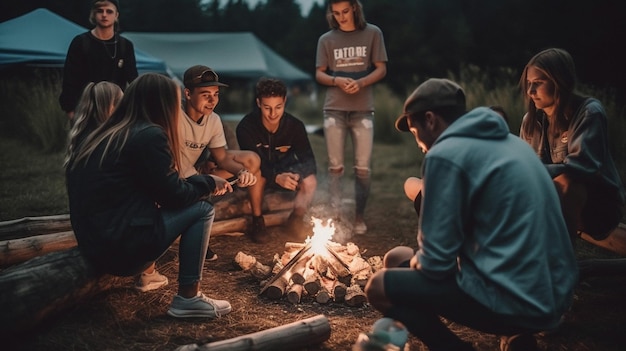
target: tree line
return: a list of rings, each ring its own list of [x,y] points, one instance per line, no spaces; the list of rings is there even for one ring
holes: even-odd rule
[[[503,68],[514,69],[518,74],[533,54],[547,47],[560,47],[569,51],[575,59],[580,81],[598,88],[608,88],[616,90],[621,94],[626,91],[624,83],[626,55],[622,49],[625,43],[626,29],[621,2],[614,0],[600,0],[577,2],[566,0],[362,0],[367,21],[377,25],[383,30],[389,58],[388,73],[385,81],[393,91],[402,95],[425,78],[455,73],[467,65],[475,65],[494,76]],[[120,22],[122,31],[152,32],[229,32],[250,31],[270,47],[312,76],[315,69],[315,53],[318,37],[329,29],[325,17],[325,5],[315,4],[304,17],[296,0],[267,0],[252,7],[244,0],[228,0],[222,7],[219,0],[121,0],[120,5]],[[0,22],[18,16],[37,8],[44,7],[82,26],[89,28],[88,15],[91,1],[79,0],[27,0],[17,2],[7,1],[0,3]]]

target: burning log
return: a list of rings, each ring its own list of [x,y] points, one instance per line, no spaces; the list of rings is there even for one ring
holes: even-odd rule
[[[266,282],[264,286],[261,290],[260,294],[262,294],[267,288],[270,285],[277,279],[291,269],[293,265],[295,265],[302,256],[311,248],[311,244],[308,244],[304,247],[295,255],[293,257],[276,275],[267,282]]]
[[[320,281],[320,276],[317,272],[313,271],[306,279],[303,285],[304,288],[309,295],[314,296],[317,294],[320,289],[321,284]]]
[[[292,280],[294,284],[298,284],[301,285],[303,284],[305,280],[305,276],[304,275],[307,269],[308,265],[308,260],[306,259],[300,259],[299,262],[294,265],[290,272],[291,272],[291,280]]]
[[[346,304],[350,306],[356,307],[361,306],[367,301],[367,297],[359,285],[353,284],[348,287],[346,291],[345,300]]]
[[[304,289],[302,285],[300,284],[292,283],[287,290],[286,295],[288,301],[293,304],[297,304],[300,303],[302,294]]]
[[[265,295],[269,298],[274,300],[279,299],[284,295],[286,290],[289,283],[288,279],[284,274],[277,279],[270,283],[265,289]]]
[[[336,302],[344,302],[347,291],[347,285],[339,281],[335,284],[333,291],[334,297],[334,298]]]

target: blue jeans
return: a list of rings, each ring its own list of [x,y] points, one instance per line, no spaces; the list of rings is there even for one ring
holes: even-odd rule
[[[329,189],[331,196],[331,206],[340,207],[341,179],[344,173],[344,151],[347,134],[350,133],[354,154],[354,169],[356,177],[355,185],[356,215],[363,215],[370,188],[370,173],[371,157],[373,146],[374,127],[373,120],[375,114],[371,111],[350,111],[324,110],[324,133],[326,142],[329,166]]]
[[[215,215],[215,210],[211,203],[204,201],[198,201],[198,202],[186,208],[173,210],[162,210],[162,214],[165,228],[165,239],[168,248],[180,235],[179,250],[179,272],[178,281],[180,285],[191,285],[201,280],[205,257],[209,242],[211,229]]]

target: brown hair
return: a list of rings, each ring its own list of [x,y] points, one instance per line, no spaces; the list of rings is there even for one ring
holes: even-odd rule
[[[261,78],[256,85],[256,98],[259,99],[267,97],[281,97],[285,98],[287,94],[287,89],[285,84],[281,80],[272,78]]]
[[[327,5],[326,19],[331,29],[339,29],[339,24],[334,17],[332,13],[332,5],[343,2],[349,2],[353,9],[354,19],[354,23],[357,30],[364,30],[367,24],[364,13],[362,3],[358,0],[328,0]]]
[[[540,116],[536,107],[533,101],[528,94],[529,84],[527,80],[527,74],[529,67],[534,67],[543,73],[554,85],[555,114],[553,123],[550,123],[549,133],[556,137],[563,131],[567,130],[569,126],[569,121],[574,112],[577,95],[575,91],[577,78],[573,59],[567,51],[557,48],[551,48],[542,51],[533,56],[525,67],[522,73],[519,84],[523,94],[529,119],[533,121],[539,120]],[[526,123],[524,132],[529,135],[538,127],[536,123]]]

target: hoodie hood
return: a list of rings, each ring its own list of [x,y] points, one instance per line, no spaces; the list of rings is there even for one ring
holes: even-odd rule
[[[447,129],[443,132],[435,142],[433,146],[434,147],[443,140],[453,137],[460,137],[478,139],[503,139],[507,137],[510,132],[507,123],[498,113],[487,107],[478,107],[468,112],[449,125]]]

